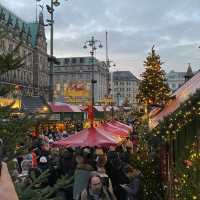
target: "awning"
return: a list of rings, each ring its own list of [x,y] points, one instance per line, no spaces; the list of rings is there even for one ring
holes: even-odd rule
[[[104,112],[105,111],[105,107],[103,106],[94,106],[95,110],[99,112]]]
[[[123,138],[125,138],[129,137],[129,131],[126,130],[113,125],[109,123],[105,123],[101,125],[100,128],[102,128],[106,130],[108,132],[113,133],[117,136],[119,136]]]
[[[30,113],[49,113],[49,108],[48,104],[44,98],[40,96],[22,96],[21,103],[21,107],[22,111]]]
[[[80,108],[78,107],[80,106],[74,105],[63,103],[57,102],[55,103],[49,103],[49,106],[52,111],[52,112],[56,113],[69,112],[82,112]]]
[[[111,133],[109,133],[103,129],[101,128],[87,128],[89,129],[84,129],[81,131],[68,137],[68,138],[57,141],[52,144],[52,146],[59,147],[67,148],[70,147],[96,147],[94,146],[100,147],[104,146],[108,147],[111,146],[115,146],[122,142],[124,140],[120,137],[117,137],[117,136]]]
[[[113,120],[107,124],[110,124],[123,129],[128,131],[132,131],[132,127],[128,126],[128,125],[115,120]]]

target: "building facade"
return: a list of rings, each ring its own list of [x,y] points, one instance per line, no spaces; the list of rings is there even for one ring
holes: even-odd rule
[[[91,91],[92,69],[92,62],[91,57],[73,57],[69,58],[57,58],[60,64],[56,65],[54,64],[53,82],[54,84],[54,101],[65,102],[75,104],[88,104],[91,97]],[[94,99],[96,103],[104,98],[107,93],[108,83],[108,79],[109,71],[107,66],[105,62],[102,62],[94,58],[94,78],[97,82],[95,83],[94,90]]]
[[[116,71],[111,73],[111,81],[112,95],[114,99],[115,104],[119,106],[127,104],[129,104],[129,106],[137,106],[137,103],[136,96],[138,92],[139,83],[139,79],[138,79],[129,71]]]
[[[12,85],[17,86],[20,90],[21,95],[30,96],[35,95],[39,95],[48,98],[49,72],[48,65],[47,44],[45,34],[43,15],[41,12],[38,21],[39,22],[29,23],[22,19],[17,16],[6,8],[0,4],[0,29],[2,33],[2,37],[0,36],[0,54],[11,52],[20,44],[18,51],[18,56],[22,57],[25,64],[25,66],[16,70],[12,70],[0,76],[0,85]]]
[[[170,71],[170,72],[166,74],[167,80],[167,82],[171,90],[174,91],[180,87],[185,81],[185,76],[186,72],[176,72],[174,70]]]
[[[167,80],[167,82],[171,90],[174,91],[176,90],[188,80],[189,80],[193,75],[192,69],[190,63],[188,66],[187,72],[176,72],[173,70],[166,74]]]

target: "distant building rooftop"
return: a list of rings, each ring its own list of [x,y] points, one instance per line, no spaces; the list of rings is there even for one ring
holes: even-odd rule
[[[120,81],[139,81],[139,79],[133,75],[130,71],[117,71],[113,72],[113,80],[115,81],[119,80],[118,81],[122,80]]]

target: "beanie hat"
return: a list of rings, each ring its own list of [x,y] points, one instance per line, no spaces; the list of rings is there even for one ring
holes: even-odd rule
[[[40,163],[47,163],[47,158],[45,156],[41,156],[39,160]]]

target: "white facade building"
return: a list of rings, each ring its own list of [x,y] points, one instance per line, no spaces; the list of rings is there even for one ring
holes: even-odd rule
[[[166,74],[167,80],[167,82],[171,90],[173,91],[177,90],[180,86],[193,76],[192,68],[191,67],[189,63],[188,67],[187,72],[176,72],[173,70]]]
[[[53,73],[54,81],[54,100],[57,101],[78,104],[88,104],[91,97],[91,90],[92,70],[92,66],[91,57],[73,57],[69,58],[60,58],[56,59],[61,63],[54,66],[54,75]],[[94,97],[95,103],[103,99],[107,93],[108,83],[108,79],[109,71],[105,63],[98,60],[94,57],[94,78],[97,82],[94,87]]]
[[[116,71],[111,73],[111,78],[112,96],[114,97],[114,101],[116,105],[120,106],[127,101],[128,101],[131,106],[136,106],[137,104],[136,96],[138,92],[139,83],[139,79],[138,79],[129,71]]]

